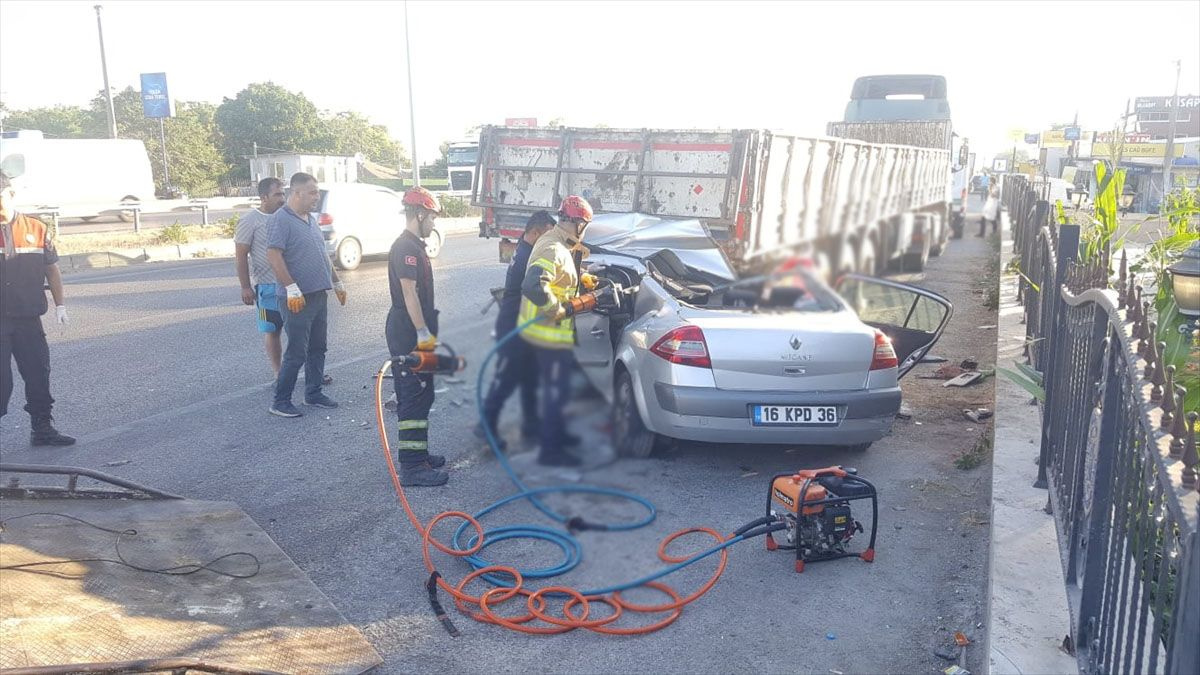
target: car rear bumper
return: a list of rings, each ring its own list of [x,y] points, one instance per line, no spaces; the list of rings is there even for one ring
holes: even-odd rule
[[[756,443],[846,445],[873,442],[888,434],[900,407],[901,395],[899,387],[869,390],[830,392],[753,392],[677,386],[659,382],[654,385],[655,405],[648,405],[648,426],[655,432],[679,439],[725,443]],[[760,404],[795,405],[832,405],[837,407],[839,424],[831,426],[755,426],[752,422],[752,406]]]

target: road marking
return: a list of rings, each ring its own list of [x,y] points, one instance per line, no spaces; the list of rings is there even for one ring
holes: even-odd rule
[[[84,273],[77,272],[67,277],[68,284],[72,282],[79,283],[146,275],[154,273],[176,271],[182,268],[190,270],[229,265],[232,258],[224,258],[220,260],[186,265],[173,264],[169,267],[163,267],[156,269],[132,270],[125,272],[117,272],[93,276],[89,276]],[[83,274],[76,278],[72,278],[76,274]]]
[[[105,441],[145,425],[155,425],[168,428],[165,422],[178,417],[208,410],[216,406],[258,393],[270,390],[274,385],[274,380],[236,390],[180,407],[169,409],[135,420],[124,423],[78,438],[76,446],[80,447]],[[384,349],[375,351],[367,355],[350,358],[327,365],[327,370],[338,369],[355,364],[374,361],[380,364],[389,357],[389,352]],[[481,319],[442,334],[443,337],[463,338],[478,336],[481,327],[492,322]],[[263,416],[267,415],[266,406],[262,410]],[[298,383],[304,378],[302,371]],[[372,379],[377,371],[372,369]]]

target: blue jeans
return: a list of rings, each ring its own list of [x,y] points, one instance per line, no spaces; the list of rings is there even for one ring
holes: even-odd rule
[[[327,342],[327,290],[304,295],[306,306],[298,313],[292,313],[281,299],[281,313],[284,319],[284,332],[286,336],[286,346],[282,359],[279,375],[275,386],[274,403],[290,402],[301,366],[305,369],[306,386],[305,391],[305,400],[311,400],[321,395]]]

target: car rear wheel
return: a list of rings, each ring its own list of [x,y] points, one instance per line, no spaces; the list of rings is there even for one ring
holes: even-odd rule
[[[344,270],[353,270],[357,268],[361,262],[362,256],[361,244],[354,237],[346,237],[338,245],[335,255],[335,262],[338,268]]]
[[[438,229],[433,229],[429,236],[425,238],[426,252],[428,258],[432,259],[437,258],[441,251],[444,243],[444,236]]]
[[[864,452],[870,448],[872,444],[871,442],[866,442],[847,446],[843,446],[846,451],[858,453],[859,452]]]
[[[118,219],[125,223],[133,222],[135,210],[130,209],[118,211]],[[123,202],[139,202],[138,198],[132,195],[127,195],[120,200]]]
[[[628,372],[621,371],[618,376],[615,388],[612,427],[612,441],[619,457],[644,458],[650,456],[655,444],[656,434],[646,429],[637,406],[631,377]]]

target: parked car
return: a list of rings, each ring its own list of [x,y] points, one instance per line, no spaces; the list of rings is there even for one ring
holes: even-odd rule
[[[673,221],[637,214],[599,215],[586,234],[588,271],[635,292],[623,295],[616,309],[576,317],[576,359],[594,386],[613,404],[613,442],[620,456],[647,457],[659,437],[711,442],[849,446],[863,450],[889,432],[902,399],[898,379],[916,364],[940,336],[953,311],[949,301],[934,293],[904,284],[857,275],[842,277],[836,292],[804,261],[793,261],[767,276],[738,279],[725,255],[699,220]]]
[[[329,183],[321,185],[317,220],[327,243],[327,249],[339,269],[352,270],[358,267],[365,255],[386,255],[406,225],[401,195],[385,187],[363,183]],[[426,240],[426,250],[430,258],[436,258],[440,253],[444,240],[443,234],[437,226]]]

